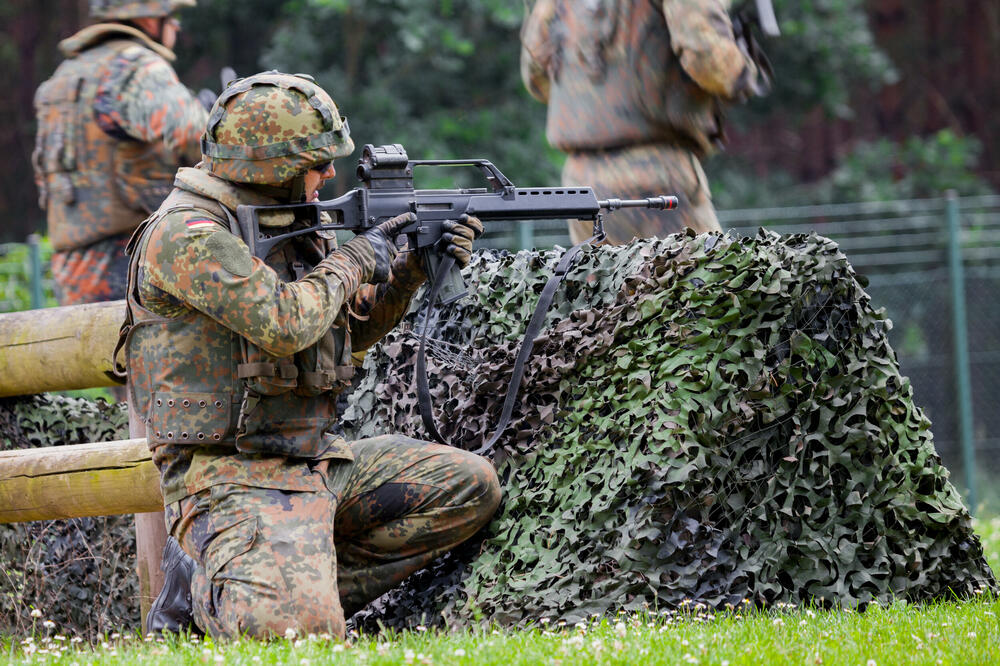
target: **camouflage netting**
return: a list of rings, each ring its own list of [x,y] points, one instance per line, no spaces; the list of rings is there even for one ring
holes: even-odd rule
[[[748,599],[758,605],[803,602],[854,607],[877,601],[964,597],[996,586],[965,508],[933,446],[929,422],[914,402],[885,335],[891,324],[870,302],[860,279],[833,242],[814,235],[781,237],[763,232],[754,239],[679,236],[586,252],[563,283],[526,373],[514,420],[495,457],[505,487],[505,503],[481,541],[467,545],[416,576],[355,619],[363,627],[412,625],[423,621],[462,625],[479,616],[505,624],[523,624],[543,618],[576,619],[611,610],[677,606],[686,598],[718,607]],[[516,255],[486,254],[470,268],[473,296],[444,310],[438,317],[429,367],[439,426],[450,443],[475,450],[496,421],[521,334],[558,253],[520,253]],[[352,395],[346,417],[348,434],[358,437],[389,431],[423,437],[413,389],[417,315],[410,314],[410,326],[396,330],[366,357],[367,376]]]
[[[484,536],[446,556],[356,618],[361,627],[408,626],[423,621],[468,624],[478,617],[520,625],[543,617],[573,619],[614,609],[675,606],[687,598],[719,606],[749,598],[759,605],[807,600],[852,606],[899,597],[914,600],[967,595],[996,586],[966,512],[934,450],[928,422],[913,401],[887,341],[885,313],[874,310],[847,261],[832,242],[818,237],[762,235],[754,239],[673,237],[584,253],[560,289],[527,371],[516,415],[496,456],[505,489],[505,504]],[[30,627],[29,609],[37,606],[64,631],[91,635],[139,623],[132,518],[125,516],[0,526],[0,633]],[[477,448],[496,419],[520,337],[558,253],[479,256],[469,270],[471,297],[440,312],[429,367],[444,436],[466,448]],[[355,438],[389,430],[423,437],[412,389],[416,315],[367,355],[367,373],[348,403],[347,433]],[[0,401],[0,440],[5,449],[124,438],[127,430],[124,409],[79,399],[52,396]]]
[[[89,636],[137,625],[139,616],[138,583],[135,573],[135,536],[131,515],[0,525],[0,634],[22,633],[31,628],[30,609],[38,608],[46,619],[54,620],[59,632]],[[127,438],[127,414],[123,405],[109,405],[103,401],[47,395],[13,399],[0,399],[0,449],[6,450]]]

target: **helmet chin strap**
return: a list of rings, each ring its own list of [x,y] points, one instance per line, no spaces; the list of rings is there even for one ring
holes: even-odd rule
[[[305,172],[292,179],[288,202],[292,203],[300,203],[306,201],[307,194],[305,191]]]

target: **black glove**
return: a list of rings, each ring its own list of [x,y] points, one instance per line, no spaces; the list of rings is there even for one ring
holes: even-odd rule
[[[371,278],[369,282],[373,284],[384,282],[388,280],[392,263],[397,253],[396,239],[403,228],[412,223],[417,221],[417,217],[412,211],[397,216],[363,232],[360,236],[368,240],[374,252],[376,264]]]
[[[444,248],[444,252],[455,257],[457,265],[461,268],[467,266],[470,260],[474,240],[483,233],[484,227],[481,221],[476,217],[464,214],[456,221],[446,221],[441,227],[446,231],[441,235],[440,247]]]

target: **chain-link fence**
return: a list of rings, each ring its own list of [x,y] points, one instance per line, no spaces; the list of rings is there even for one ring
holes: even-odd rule
[[[1000,395],[1000,303],[994,294],[1000,293],[1000,195],[783,208],[720,211],[722,227],[740,235],[754,234],[760,226],[782,234],[815,232],[836,240],[858,271],[869,279],[868,291],[875,305],[885,307],[894,325],[889,335],[904,374],[911,378],[917,402],[933,420],[937,448],[971,503],[985,501],[1000,506],[1000,493],[987,484],[1000,473],[1000,462],[994,457],[1000,449],[1000,410],[994,409],[993,395]],[[47,252],[43,242],[37,250],[28,245],[0,245],[0,312],[26,308],[37,302],[52,304],[50,284],[44,269]],[[569,240],[564,222],[537,221],[510,225],[493,224],[481,244],[501,248],[568,246]]]

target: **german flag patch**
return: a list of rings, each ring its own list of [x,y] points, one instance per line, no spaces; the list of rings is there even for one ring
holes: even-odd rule
[[[197,220],[191,220],[186,222],[187,227],[192,230],[204,229],[215,226],[217,224],[211,220],[203,219]]]

